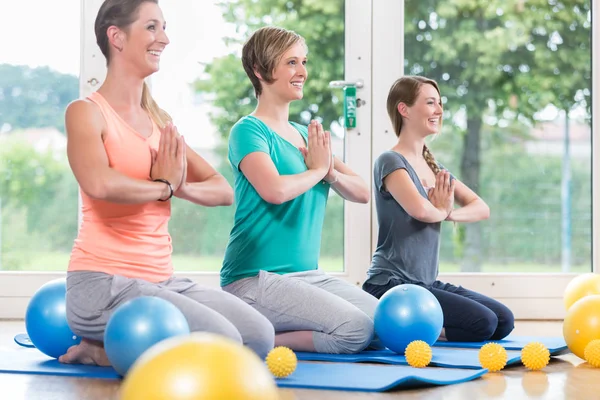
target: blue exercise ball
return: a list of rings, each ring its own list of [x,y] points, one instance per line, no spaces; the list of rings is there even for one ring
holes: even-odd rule
[[[43,353],[53,358],[57,358],[66,353],[69,347],[79,344],[81,339],[72,332],[68,324],[66,316],[66,278],[61,278],[50,281],[39,288],[31,299],[26,309],[25,322],[27,334],[33,345]]]
[[[374,324],[375,330],[382,343],[389,349],[399,354],[403,354],[407,345],[414,340],[421,340],[431,345],[436,342],[443,328],[443,314],[442,309],[438,301],[430,291],[420,286],[412,284],[403,284],[390,289],[381,297],[374,314]]]
[[[129,369],[142,353],[155,344],[167,338],[190,333],[188,322],[182,312],[174,305],[168,301],[161,298],[144,296],[130,300],[118,307],[108,320],[104,336],[104,346],[107,356],[113,367],[120,375],[125,376]]]

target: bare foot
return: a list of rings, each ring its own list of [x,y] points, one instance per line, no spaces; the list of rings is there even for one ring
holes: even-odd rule
[[[445,328],[442,328],[441,334],[440,335],[438,339],[438,341],[447,341],[447,339],[445,333]]]
[[[101,342],[93,341],[83,338],[79,345],[71,346],[67,351],[67,353],[59,357],[58,361],[67,364],[80,364],[104,366],[111,366],[110,362],[107,357],[106,353]]]

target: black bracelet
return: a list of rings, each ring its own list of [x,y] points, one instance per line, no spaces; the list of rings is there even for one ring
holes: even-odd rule
[[[158,178],[160,179],[155,179],[152,181],[157,182],[161,182],[167,184],[170,190],[170,195],[165,199],[160,199],[159,197],[158,201],[167,201],[171,199],[174,193],[173,187],[172,186],[170,182],[164,179],[162,179]]]

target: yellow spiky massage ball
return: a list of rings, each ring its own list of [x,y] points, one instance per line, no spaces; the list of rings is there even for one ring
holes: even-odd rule
[[[591,365],[596,368],[600,367],[600,339],[596,339],[589,342],[584,351],[584,356],[586,361]]]
[[[532,342],[524,346],[521,352],[521,359],[526,368],[533,370],[539,370],[547,366],[550,360],[550,353],[546,346],[539,342]]]
[[[432,358],[432,350],[430,346],[425,342],[420,340],[415,340],[408,344],[405,350],[405,357],[409,365],[413,367],[420,368],[426,367],[430,362]]]
[[[504,368],[507,362],[508,357],[506,351],[504,347],[497,343],[488,343],[480,348],[478,355],[480,363],[483,368],[487,369],[491,372],[495,372],[500,370]]]
[[[294,352],[289,348],[282,346],[278,346],[270,351],[266,358],[266,363],[268,368],[275,377],[279,378],[283,378],[288,376],[294,372],[297,366],[297,358]]]

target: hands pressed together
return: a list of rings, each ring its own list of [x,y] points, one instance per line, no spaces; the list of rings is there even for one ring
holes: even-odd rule
[[[160,179],[167,180],[171,185],[175,196],[180,196],[185,192],[187,173],[186,144],[183,136],[179,134],[177,129],[170,121],[161,129],[161,135],[158,150],[152,150],[152,165],[150,173],[151,180]]]
[[[454,207],[454,197],[455,181],[451,177],[449,172],[445,170],[441,170],[436,176],[435,186],[429,189],[428,196],[431,203],[439,210],[446,213],[446,220],[450,220],[452,211]]]
[[[329,183],[335,182],[337,177],[337,173],[334,167],[334,161],[331,142],[331,133],[328,131],[324,131],[322,126],[318,121],[312,120],[308,127],[308,149],[303,147],[299,148],[304,157],[306,165],[309,170],[316,170],[322,173],[324,180]]]

